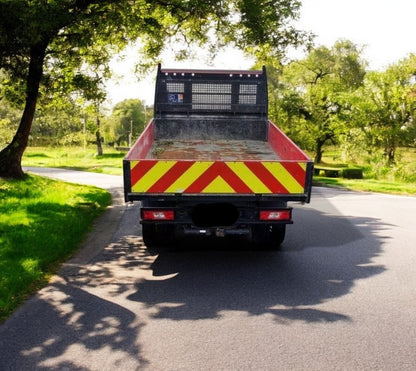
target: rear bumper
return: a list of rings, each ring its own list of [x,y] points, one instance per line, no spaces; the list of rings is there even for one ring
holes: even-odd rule
[[[206,228],[192,227],[186,226],[182,228],[182,233],[186,236],[204,236],[208,237],[213,236],[217,237],[238,236],[249,236],[251,232],[251,229],[247,227],[233,227],[229,228],[214,227]]]

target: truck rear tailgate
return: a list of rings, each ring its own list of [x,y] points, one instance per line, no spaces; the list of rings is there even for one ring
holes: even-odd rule
[[[124,169],[127,200],[140,199],[150,195],[179,196],[206,195],[261,195],[285,197],[289,200],[309,202],[313,162],[273,124],[269,122],[268,141],[252,140],[160,140],[154,141],[153,122],[151,122],[124,160]]]

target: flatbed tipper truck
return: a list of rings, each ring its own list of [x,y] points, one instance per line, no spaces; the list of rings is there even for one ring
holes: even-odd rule
[[[286,225],[292,223],[292,208],[287,204],[292,201],[306,203],[310,202],[313,167],[313,161],[283,133],[279,128],[268,119],[268,103],[266,69],[241,71],[164,69],[159,64],[156,81],[154,115],[123,161],[125,201],[141,201],[140,212],[144,243],[149,247],[166,244],[187,236],[200,236],[204,238],[220,238],[230,236],[239,236],[259,246],[278,248],[284,240]]]

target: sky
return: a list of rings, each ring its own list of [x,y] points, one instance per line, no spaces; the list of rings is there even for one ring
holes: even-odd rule
[[[300,11],[300,18],[295,24],[298,28],[315,34],[315,46],[324,45],[330,47],[339,39],[347,39],[364,48],[362,56],[369,62],[369,69],[376,70],[383,70],[391,64],[397,62],[412,53],[416,53],[416,29],[415,25],[416,7],[416,0],[302,0],[302,7]],[[133,73],[135,62],[139,57],[134,48],[129,48],[112,63],[113,72],[117,75],[108,85],[108,105],[111,106],[125,99],[138,98],[144,101],[148,106],[153,104],[155,72],[139,83]],[[195,60],[184,62],[176,62],[173,56],[168,55],[164,56],[162,67],[179,68],[249,69],[254,61],[244,57],[243,53],[233,50],[228,50],[221,53],[216,60],[209,64],[204,60]]]

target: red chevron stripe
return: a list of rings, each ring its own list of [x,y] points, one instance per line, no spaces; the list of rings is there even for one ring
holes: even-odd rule
[[[282,167],[283,165],[286,169],[302,187],[305,187],[305,178],[306,178],[305,174],[306,174],[304,169],[296,162],[282,162]]]
[[[258,162],[244,162],[245,165],[263,182],[263,184],[267,186],[272,193],[288,193],[288,191],[276,178],[262,163]]]
[[[207,170],[186,189],[183,193],[201,193],[215,178],[219,176],[226,181],[233,190],[237,193],[253,193],[248,186],[223,162],[214,162]]]
[[[151,168],[159,161],[155,160],[147,160],[145,161],[141,161],[132,169],[131,170],[131,186],[134,186]]]
[[[170,186],[193,165],[196,161],[179,161],[170,169],[154,184],[146,192],[152,193],[156,193],[165,192],[168,187]]]

